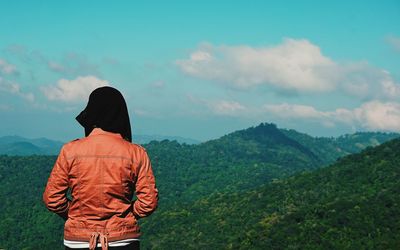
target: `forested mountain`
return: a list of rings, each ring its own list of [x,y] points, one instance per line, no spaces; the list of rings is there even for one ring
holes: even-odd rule
[[[316,138],[290,130],[279,129],[273,124],[264,123],[257,126],[231,133],[220,138],[196,145],[186,145],[171,141],[152,142],[145,145],[153,163],[158,184],[162,188],[160,197],[168,202],[175,202],[182,196],[181,202],[191,201],[216,190],[241,190],[255,187],[276,178],[283,178],[300,171],[315,169],[334,162],[337,158],[360,151],[367,146],[374,146],[398,136],[398,134],[374,133],[361,133],[335,138]],[[362,142],[363,147],[356,147],[352,145]]]
[[[281,178],[297,172],[319,167],[323,161],[299,143],[287,137],[273,124],[261,124],[255,128],[234,132],[219,139],[196,145],[185,145],[172,141],[152,142],[146,145],[147,150],[152,160],[156,177],[160,191],[160,199],[165,200],[161,205],[179,201],[190,202],[204,195],[208,195],[215,190],[240,190],[254,187],[276,178]]]
[[[385,142],[399,137],[400,135],[396,133],[368,132],[359,132],[352,134],[348,134],[337,137],[313,137],[309,135],[292,130],[281,129],[282,132],[287,136],[297,141],[307,148],[315,154],[325,161],[326,164],[332,163],[334,161],[338,158],[346,155],[356,153],[370,146],[376,146]]]
[[[155,135],[138,135],[134,134],[133,137],[133,141],[138,144],[146,144],[152,141],[161,141],[165,140],[176,141],[179,143],[184,144],[182,143],[189,144],[197,144],[202,143],[199,141],[194,139],[177,136],[173,136]]]
[[[30,139],[18,136],[5,136],[0,138],[0,154],[7,155],[54,155],[58,154],[63,143],[58,141],[51,140],[43,138]]]
[[[216,248],[233,248],[239,245],[243,248],[265,248],[264,241],[275,245],[283,236],[279,232],[289,236],[289,230],[301,230],[297,228],[290,228],[290,220],[285,224],[290,215],[299,212],[309,214],[306,204],[313,206],[335,206],[335,197],[344,197],[357,196],[362,192],[357,189],[358,182],[368,174],[357,167],[352,172],[350,167],[362,161],[352,162],[355,156],[346,157],[334,166],[318,170],[322,167],[350,153],[358,152],[365,147],[378,144],[397,136],[397,134],[363,133],[334,138],[316,138],[290,130],[279,129],[273,124],[261,124],[258,126],[235,132],[217,139],[195,145],[181,144],[175,141],[153,141],[145,146],[151,158],[160,194],[159,208],[151,217],[141,221],[144,234],[142,248],[184,249],[191,248],[211,249]],[[55,156],[0,156],[0,180],[2,184],[0,193],[0,249],[62,249],[62,221],[56,216],[47,211],[41,201],[41,196],[49,174],[55,160]],[[392,155],[386,160],[386,154],[379,153],[382,146],[376,149],[376,158],[374,149],[367,149],[372,165],[379,169],[378,156],[383,161],[394,161]],[[346,177],[348,172],[354,176],[354,190],[344,184],[340,178],[331,174],[337,173]],[[383,181],[395,174],[393,167],[392,172],[378,171]],[[373,190],[378,189],[373,184],[361,182],[362,190]],[[362,210],[365,219],[376,220]],[[304,230],[315,230],[308,224],[304,224]],[[300,247],[304,243],[299,239],[293,239]],[[385,144],[390,150],[395,150],[393,144]],[[325,229],[337,230],[328,223]],[[298,231],[305,237],[309,231]],[[273,232],[277,232],[275,238],[268,237]],[[314,222],[321,218],[308,217]],[[321,178],[320,186],[316,185],[318,178]],[[321,184],[329,183],[329,189]],[[323,214],[322,219],[327,218],[328,214]],[[337,233],[345,236],[346,232]],[[344,191],[338,191],[343,186]]]
[[[277,180],[250,190],[232,192],[226,191],[217,191],[190,204],[177,204],[171,207],[159,209],[145,224],[146,243],[149,248],[160,249],[397,249],[400,245],[400,138],[374,148],[370,148],[359,154],[347,156],[331,166],[310,172],[306,172],[281,180]]]

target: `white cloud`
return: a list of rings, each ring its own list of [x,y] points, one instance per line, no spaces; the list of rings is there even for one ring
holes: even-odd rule
[[[215,115],[237,117],[253,120],[265,119],[266,118],[274,120],[285,120],[306,123],[319,123],[325,127],[331,128],[337,126],[347,126],[353,129],[376,131],[391,131],[400,132],[400,102],[385,102],[378,100],[367,101],[359,106],[352,109],[344,108],[337,108],[333,110],[321,110],[309,105],[283,103],[279,104],[266,104],[261,107],[248,106],[236,101],[228,100],[213,100],[196,97],[191,95],[186,96],[191,103],[199,105],[198,112],[204,115],[215,114]]]
[[[395,81],[391,78],[389,73],[385,71],[386,77],[380,81],[382,87],[383,95],[387,98],[393,99],[400,98],[400,84],[393,82]]]
[[[363,104],[359,107],[351,110],[351,109],[340,108],[333,111],[320,111],[311,106],[284,103],[284,104],[273,105],[269,104],[264,106],[264,110],[268,113],[280,118],[289,119],[308,119],[321,122],[324,126],[332,126],[338,123],[340,123],[356,127],[370,130],[393,131],[400,132],[400,103],[392,102],[382,102],[375,100]]]
[[[193,61],[201,62],[202,61],[211,61],[212,59],[212,55],[211,57],[210,53],[203,51],[197,51],[191,54],[191,58],[189,58]]]
[[[12,82],[8,80],[4,79],[0,77],[0,91],[2,91],[16,95],[22,98],[31,102],[35,101],[34,100],[34,94],[32,93],[27,93],[22,91],[20,86],[18,83]]]
[[[52,71],[66,76],[89,75],[95,74],[98,75],[99,73],[98,69],[98,65],[91,63],[88,58],[84,55],[75,53],[69,53],[60,60],[58,62],[53,60],[46,60],[47,65],[48,69]]]
[[[247,107],[236,101],[224,100],[212,100],[200,98],[191,95],[187,95],[188,100],[192,103],[194,104],[198,104],[202,107],[201,110],[203,112],[206,110],[211,111],[212,114],[224,116],[245,116],[250,113],[248,113]],[[208,109],[204,109],[205,106]]]
[[[63,79],[59,80],[56,86],[47,86],[40,88],[44,94],[49,100],[56,101],[73,102],[86,101],[93,90],[99,87],[104,86],[109,86],[109,82],[105,80],[100,79],[94,76],[83,76],[85,77],[80,76],[73,80]]]
[[[150,84],[150,85],[152,88],[161,89],[165,87],[165,82],[162,80],[157,80],[159,81],[155,81]]]
[[[354,110],[355,119],[359,122],[361,126],[373,130],[400,131],[400,103],[396,103],[392,102],[382,103],[378,101],[372,101],[362,105],[361,107]]]
[[[46,70],[56,73],[64,77],[70,78],[75,77],[82,75],[100,75],[99,69],[99,65],[96,63],[92,63],[86,55],[72,52],[65,54],[60,57],[56,58],[52,57],[52,58],[38,50],[33,50],[23,46],[19,45],[13,45],[8,47],[4,50],[8,56],[18,59],[19,63],[25,64],[31,68],[37,69],[44,66]],[[1,72],[1,58],[0,60],[0,74]]]
[[[238,102],[234,101],[220,100],[221,101],[212,102],[208,103],[209,108],[216,114],[225,115],[236,115],[241,112],[242,112],[246,109],[243,105]]]
[[[2,59],[0,59],[0,73],[5,74],[3,75],[7,75],[17,73],[17,69],[16,66],[13,65]]]
[[[377,68],[372,66],[365,62],[361,62],[357,63],[353,63],[347,64],[341,66],[341,82],[338,89],[347,94],[358,97],[362,99],[366,99],[371,100],[378,99],[382,100],[395,99],[400,97],[399,93],[400,86],[388,71]]]
[[[319,48],[306,40],[301,40],[287,39],[281,44],[274,47],[267,47],[255,48],[247,46],[240,46],[234,47],[224,46],[216,47],[209,45],[194,52],[190,55],[190,59],[180,60],[176,62],[180,69],[187,74],[200,78],[209,79],[231,83],[240,88],[247,88],[262,84],[270,84],[282,89],[313,92],[328,91],[335,87],[335,75],[332,75],[332,68],[336,68],[336,64],[330,59],[322,55]]]
[[[20,97],[31,102],[35,101],[34,100],[34,94],[32,93],[23,92],[20,85],[13,80],[8,79],[11,78],[15,78],[11,75],[19,74],[16,66],[11,64],[6,61],[2,59],[0,59],[0,91],[6,92]]]
[[[399,52],[400,52],[400,37],[398,37],[391,35],[393,36],[388,36],[386,39],[388,43],[392,46],[393,49]]]
[[[273,105],[269,104],[264,105],[264,110],[270,113],[272,113],[280,117],[293,119],[294,118],[300,118],[304,119],[309,118],[321,118],[325,116],[324,112],[319,111],[314,108],[315,107],[304,105],[298,105],[296,104],[294,105],[286,103],[282,103],[284,104]]]
[[[65,70],[66,70],[64,66],[58,63],[53,61],[49,61],[48,64],[49,69],[56,72],[65,72]]]
[[[344,63],[336,62],[323,54],[318,46],[306,40],[285,39],[281,44],[272,47],[228,46],[215,46],[208,44],[201,46],[190,55],[189,59],[176,60],[176,63],[182,72],[191,76],[223,83],[229,86],[245,89],[261,85],[273,86],[278,93],[289,91],[315,93],[338,91],[348,95],[370,100],[399,97],[398,91],[393,91],[392,87],[388,86],[387,82],[392,82],[392,86],[399,86],[389,72],[370,65],[366,62],[348,62]]]

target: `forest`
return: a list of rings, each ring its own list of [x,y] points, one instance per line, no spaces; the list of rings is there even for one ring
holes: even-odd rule
[[[194,145],[182,144],[175,141],[153,141],[144,145],[151,158],[160,197],[159,207],[153,215],[140,221],[143,233],[141,249],[395,249],[400,245],[400,178],[400,139],[395,139],[399,134],[375,133],[357,133],[334,138],[314,137],[291,130],[280,129],[274,124],[263,123],[257,126],[234,132],[217,139]],[[2,184],[0,195],[0,249],[62,249],[62,220],[46,210],[41,200],[41,195],[55,160],[55,156],[30,155],[26,156],[12,156],[2,155],[0,159],[0,180]]]

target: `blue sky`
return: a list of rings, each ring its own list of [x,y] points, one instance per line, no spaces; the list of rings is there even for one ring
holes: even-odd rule
[[[216,138],[232,131],[256,125],[261,122],[272,122],[283,128],[290,128],[316,136],[332,136],[359,131],[400,131],[400,9],[400,1],[176,1],[0,1],[0,135],[19,135],[29,137],[45,137],[66,141],[83,136],[83,131],[74,118],[85,106],[89,93],[98,86],[110,85],[122,90],[127,102],[134,134],[155,134],[180,136],[203,140]]]

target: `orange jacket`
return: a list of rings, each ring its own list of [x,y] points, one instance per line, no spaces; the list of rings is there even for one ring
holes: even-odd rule
[[[70,142],[63,146],[51,173],[43,197],[44,203],[49,210],[58,214],[66,219],[64,231],[64,238],[68,240],[92,242],[94,245],[100,237],[101,242],[113,241],[132,238],[138,238],[140,234],[137,219],[151,214],[157,208],[158,194],[150,161],[144,148],[123,139],[119,134],[107,132],[99,128],[95,128],[88,137]],[[72,200],[68,199],[66,195],[67,189],[71,189]],[[137,200],[132,201],[135,191]]]

